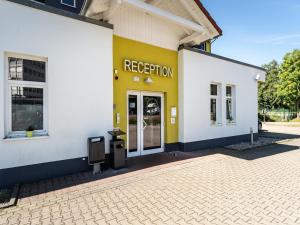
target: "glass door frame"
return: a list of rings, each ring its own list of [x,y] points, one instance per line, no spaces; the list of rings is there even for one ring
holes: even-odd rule
[[[126,143],[127,149],[127,157],[133,157],[140,156],[141,154],[141,133],[140,129],[141,125],[140,114],[141,114],[140,97],[140,92],[136,91],[127,91],[126,103],[127,119],[127,141],[127,145]],[[129,141],[130,139],[129,134],[130,136],[129,127],[129,96],[132,95],[137,97],[137,136],[137,150],[134,152],[129,152]]]
[[[165,151],[164,150],[164,97],[163,93],[155,92],[150,92],[143,91],[140,95],[140,113],[141,129],[140,133],[141,137],[140,136],[141,148],[141,155],[145,155],[157,153]],[[161,144],[160,148],[154,148],[150,150],[149,149],[145,150],[144,149],[144,128],[143,124],[144,118],[143,111],[144,113],[143,105],[144,107],[143,97],[145,96],[156,97],[160,97],[161,99],[161,131],[160,129],[161,133],[160,141],[161,139]]]
[[[126,101],[127,118],[127,155],[128,157],[132,157],[151,154],[162,152],[164,151],[164,94],[160,92],[140,91],[127,91]],[[161,99],[161,147],[159,148],[150,149],[144,150],[143,147],[144,135],[143,110],[143,97],[145,96],[151,96],[160,97]],[[129,104],[128,106],[129,100],[129,95],[133,95],[137,96],[137,151],[135,152],[129,152]]]

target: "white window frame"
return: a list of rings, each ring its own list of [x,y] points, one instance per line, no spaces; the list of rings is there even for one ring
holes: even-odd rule
[[[235,101],[236,97],[236,86],[231,84],[227,84],[226,86],[225,93],[225,114],[226,112],[225,119],[226,117],[227,124],[235,124],[236,122],[236,99]],[[231,100],[232,114],[232,120],[228,120],[227,117],[227,100],[229,99]],[[227,87],[231,87],[231,96],[227,96]]]
[[[222,96],[222,84],[217,82],[211,82],[209,85],[209,93],[210,97],[209,104],[209,117],[211,125],[214,126],[216,125],[221,126],[222,124],[222,100],[221,102]],[[211,118],[211,99],[216,99],[216,122],[212,121]],[[216,85],[217,87],[217,95],[211,95],[211,85]]]
[[[13,138],[26,137],[26,131],[12,131],[12,104],[11,87],[16,86],[34,88],[43,88],[43,130],[35,130],[33,134],[36,136],[44,136],[48,135],[48,62],[47,58],[15,53],[9,53],[5,52],[5,88],[4,86],[5,93],[5,118],[6,122],[5,125],[5,138]],[[45,62],[45,82],[20,81],[16,80],[9,80],[9,64],[8,60],[10,57]]]
[[[71,7],[76,8],[77,2],[78,1],[74,0],[74,4],[72,5],[69,4],[64,2],[64,0],[61,0],[61,4],[64,5]]]

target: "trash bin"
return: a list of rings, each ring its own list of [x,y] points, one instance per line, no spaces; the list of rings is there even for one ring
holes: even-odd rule
[[[110,142],[110,146],[112,161],[112,167],[115,169],[119,169],[125,167],[125,158],[126,160],[125,153],[125,147],[124,149],[125,144],[124,140],[120,139],[116,139],[118,140],[111,140]]]
[[[91,166],[92,165],[99,163],[104,162],[105,158],[105,140],[103,136],[98,136],[100,137],[92,137],[88,138],[88,162]]]
[[[126,133],[120,130],[115,130],[107,132],[111,135],[112,135],[112,139],[110,142],[110,148],[112,167],[115,169],[119,169],[125,167],[126,161],[126,160],[125,141],[123,139],[119,139],[118,136],[120,136],[126,134]]]

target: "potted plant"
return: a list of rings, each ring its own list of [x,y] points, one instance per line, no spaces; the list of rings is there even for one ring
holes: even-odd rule
[[[29,126],[26,131],[26,136],[30,138],[31,137],[33,136],[34,127],[33,126]]]

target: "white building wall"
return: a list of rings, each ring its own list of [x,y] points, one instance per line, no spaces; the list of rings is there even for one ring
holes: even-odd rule
[[[187,50],[180,50],[179,55],[179,142],[185,143],[232,136],[249,134],[252,127],[255,134],[258,130],[257,125],[258,102],[257,104],[257,82],[255,79],[258,73],[264,78],[264,72],[260,70],[224,60]],[[222,125],[211,125],[210,116],[210,86],[211,82],[217,82],[222,84]],[[231,125],[226,122],[226,84],[235,85],[236,89],[236,123]]]
[[[0,92],[0,169],[46,162],[83,157],[87,157],[87,137],[102,135],[106,137],[106,150],[108,153],[108,138],[107,131],[113,128],[113,110],[112,39],[113,31],[110,29],[49,13],[27,7],[2,0],[0,0]],[[4,88],[5,72],[4,58],[5,52],[12,52],[48,58],[48,117],[49,137],[23,140],[5,140],[5,114],[6,106],[4,102],[5,98]]]

